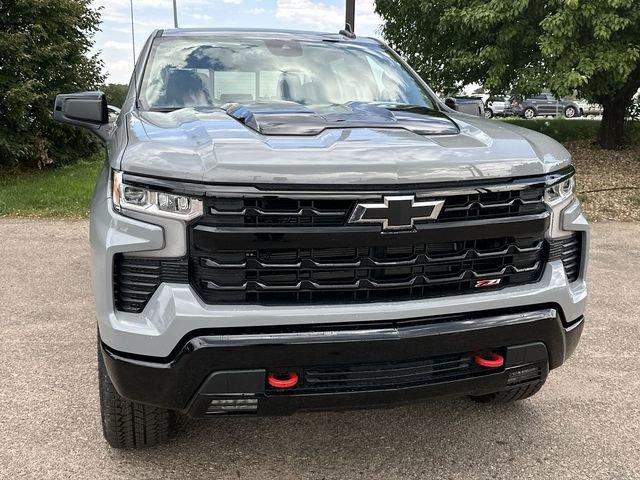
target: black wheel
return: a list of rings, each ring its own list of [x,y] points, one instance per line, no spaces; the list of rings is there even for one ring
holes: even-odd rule
[[[477,402],[482,403],[499,404],[508,403],[525,399],[530,397],[537,393],[541,389],[545,382],[538,382],[535,383],[514,387],[501,391],[488,394],[474,396],[470,396],[471,399]]]
[[[493,118],[494,114],[491,108],[485,108],[485,118],[489,119]]]
[[[567,106],[564,112],[564,116],[567,118],[573,118],[575,117],[577,112],[575,108],[571,106]]]
[[[98,347],[98,364],[100,403],[103,432],[105,438],[111,447],[121,449],[134,449],[155,446],[165,443],[175,431],[176,421],[175,412],[160,408],[129,401],[120,396],[115,389],[108,375],[100,349]]]
[[[536,115],[536,113],[534,109],[530,107],[527,107],[523,112],[523,117],[527,119],[531,119],[535,117]]]

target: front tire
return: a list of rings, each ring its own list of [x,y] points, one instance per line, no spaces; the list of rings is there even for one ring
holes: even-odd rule
[[[111,447],[119,449],[137,449],[165,444],[175,431],[176,426],[175,417],[175,412],[152,406],[129,401],[120,396],[114,387],[108,375],[100,347],[98,347],[98,366],[100,401],[102,425],[104,437]]]
[[[577,112],[575,108],[570,106],[566,108],[564,112],[564,116],[567,118],[573,118],[575,117]]]
[[[525,109],[523,113],[523,117],[526,119],[531,119],[535,117],[536,115],[536,113],[534,109],[530,107],[529,107]]]
[[[544,380],[543,382],[538,382],[511,388],[497,392],[482,395],[470,396],[471,399],[479,403],[492,404],[500,404],[509,403],[526,399],[534,395],[541,389],[544,384]]]
[[[485,110],[485,117],[486,119],[490,119],[493,118],[494,114],[492,110],[493,109],[487,108]]]

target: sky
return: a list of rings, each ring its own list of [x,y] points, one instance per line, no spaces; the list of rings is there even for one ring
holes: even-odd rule
[[[179,27],[232,27],[294,29],[330,32],[337,32],[344,27],[344,0],[177,0]],[[101,12],[102,20],[101,29],[95,36],[95,50],[99,52],[105,64],[107,83],[128,83],[133,69],[133,57],[131,31],[130,6],[129,0],[93,0],[93,6],[102,8]],[[173,17],[172,0],[133,0],[133,10],[135,30],[135,46],[138,54],[149,34],[156,28],[173,28]],[[374,0],[356,0],[356,33],[363,36],[379,36],[381,21],[374,11]]]

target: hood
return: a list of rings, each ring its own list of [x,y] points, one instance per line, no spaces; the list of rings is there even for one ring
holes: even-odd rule
[[[506,178],[544,174],[569,165],[571,156],[559,143],[537,132],[500,122],[461,114],[443,113],[421,108],[364,107],[360,104],[352,104],[327,111],[315,111],[293,104],[230,105],[225,109],[202,111],[186,108],[170,112],[129,112],[120,128],[126,129],[128,140],[127,148],[112,161],[112,165],[126,172],[200,182],[243,184],[366,185],[390,185]]]

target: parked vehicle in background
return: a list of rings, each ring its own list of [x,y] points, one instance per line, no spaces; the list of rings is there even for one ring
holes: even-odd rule
[[[522,111],[522,116],[528,120],[537,116],[554,116],[563,115],[567,118],[575,118],[580,116],[580,110],[578,105],[572,101],[558,99],[553,95],[549,93],[545,93],[529,97],[524,99],[521,105]]]
[[[590,103],[585,100],[578,100],[574,103],[576,103],[579,109],[581,116],[598,116],[602,115],[602,110],[603,110],[602,106],[598,104]]]
[[[490,97],[486,100],[485,107],[485,117],[489,119],[494,117],[499,117],[510,116],[514,114],[510,99],[504,96],[498,96],[494,97]]]
[[[448,97],[444,99],[445,105],[454,110],[459,112],[481,117],[485,115],[484,108],[484,103],[481,97],[477,97],[458,96],[454,97]]]

